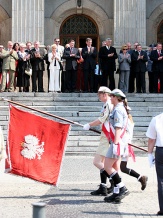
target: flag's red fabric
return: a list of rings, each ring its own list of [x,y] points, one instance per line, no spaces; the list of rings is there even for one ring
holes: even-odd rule
[[[42,117],[19,109],[11,105],[10,106],[10,118],[9,122],[8,143],[9,156],[11,163],[11,173],[31,178],[35,180],[55,185],[57,184],[59,174],[66,141],[67,139],[70,126],[69,124],[64,124],[48,119]]]

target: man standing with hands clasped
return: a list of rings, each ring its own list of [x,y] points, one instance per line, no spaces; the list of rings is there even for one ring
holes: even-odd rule
[[[156,166],[156,170],[158,185],[158,195],[159,205],[160,211],[158,211],[157,215],[162,216],[163,216],[163,134],[162,136],[163,128],[163,113],[160,114],[153,118],[152,119],[147,130],[146,135],[149,139],[148,140],[148,158],[150,166],[151,167],[154,163],[154,161]],[[153,154],[153,152],[154,146],[156,146],[155,156],[155,160]]]
[[[97,52],[96,48],[92,46],[92,40],[91,38],[87,38],[86,41],[87,46],[86,47],[82,49],[82,56],[84,60],[83,64],[84,74],[84,92],[88,92],[89,87],[90,88],[90,92],[94,92],[95,88],[94,85],[94,73],[96,66],[96,62]]]

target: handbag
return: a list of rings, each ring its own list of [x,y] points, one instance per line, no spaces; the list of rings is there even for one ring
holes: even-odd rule
[[[27,68],[26,70],[25,68],[25,74],[30,75],[28,76],[32,76],[32,69],[31,68]]]
[[[79,64],[84,62],[84,58],[83,60],[82,55],[77,61],[78,65]]]
[[[25,69],[25,74],[29,75],[27,76],[32,76],[32,67],[30,61],[27,61]]]

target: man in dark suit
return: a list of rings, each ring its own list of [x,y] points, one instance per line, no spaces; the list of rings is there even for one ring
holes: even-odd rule
[[[67,86],[67,90],[64,92],[76,92],[76,88],[77,74],[77,59],[81,58],[80,57],[79,51],[78,49],[73,46],[75,46],[75,42],[74,40],[70,40],[69,45],[70,43],[70,47],[66,48],[65,47],[64,53],[62,58],[65,59],[66,59],[66,76]]]
[[[137,47],[137,51],[133,52],[131,56],[132,61],[134,65],[132,66],[134,66],[133,70],[134,70],[135,73],[136,71],[136,81],[137,93],[142,93],[140,92],[146,93],[146,88],[145,77],[145,73],[147,69],[146,67],[146,63],[148,60],[148,58],[146,52],[142,50],[142,48],[140,44],[138,44]]]
[[[112,48],[111,44],[112,40],[109,38],[107,38],[106,41],[106,46],[101,47],[99,51],[99,57],[101,60],[102,78],[102,86],[107,86],[108,76],[109,78],[109,87],[111,90],[115,89],[115,85],[114,72],[116,70],[116,66],[115,59],[117,59],[117,55],[116,50],[113,46]]]
[[[94,76],[95,72],[96,64],[97,51],[95,47],[92,47],[92,40],[91,38],[87,38],[86,41],[87,46],[86,47],[82,49],[82,56],[84,60],[83,64],[84,76],[84,92],[88,92],[89,87],[90,88],[90,92],[95,92],[94,81]]]
[[[154,93],[158,93],[158,79],[160,79],[160,93],[163,93],[163,54],[162,45],[161,43],[157,43],[156,50],[151,51],[151,53],[150,57],[151,61],[153,61],[152,67],[152,71],[154,76]]]
[[[34,48],[31,51],[31,56],[32,72],[32,92],[36,92],[37,90],[37,86],[36,82],[38,78],[38,92],[44,92],[43,85],[43,72],[45,69],[44,63],[45,55],[46,54],[44,49],[39,47],[40,45],[40,44],[37,40],[34,44]]]
[[[129,93],[133,93],[135,90],[135,86],[136,72],[134,71],[135,67],[135,61],[134,63],[131,59],[130,73],[129,80]],[[129,45],[127,42],[128,48],[128,52],[131,56],[133,54],[131,53],[137,52],[137,45],[140,43],[136,42],[134,44],[134,49],[132,50],[130,46],[131,44]]]

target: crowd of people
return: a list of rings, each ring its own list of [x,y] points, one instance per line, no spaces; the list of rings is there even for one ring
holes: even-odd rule
[[[14,43],[9,41],[5,50],[2,44],[0,47],[0,70],[1,92],[8,91],[10,92],[19,90],[19,92],[29,92],[30,80],[32,84],[32,92],[44,92],[43,78],[46,62],[48,75],[48,92],[97,92],[100,86],[108,86],[111,90],[115,89],[115,72],[119,74],[119,79],[118,88],[125,93],[130,93],[134,92],[141,93],[146,93],[146,80],[145,75],[148,70],[149,82],[149,93],[163,93],[163,52],[161,43],[153,44],[149,46],[148,50],[142,50],[142,46],[136,42],[133,47],[129,42],[123,45],[118,55],[116,49],[111,45],[113,41],[109,38],[102,42],[102,46],[97,52],[97,48],[92,45],[92,38],[86,38],[86,46],[83,48],[75,48],[75,42],[72,38],[65,46],[61,46],[59,37],[54,39],[54,44],[45,48],[40,47],[40,43],[36,40],[32,46],[32,42],[22,43]],[[32,76],[29,75],[29,68],[32,72]]]

